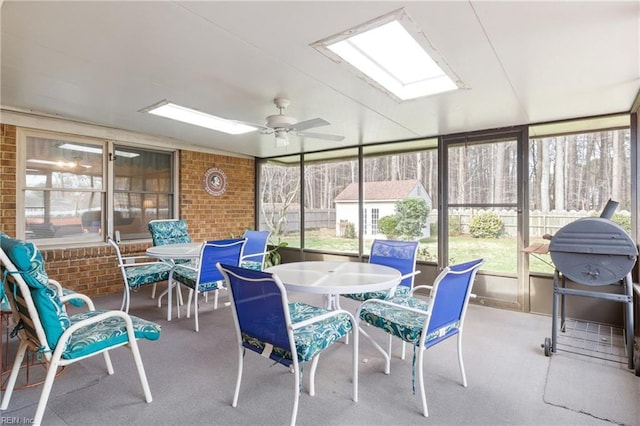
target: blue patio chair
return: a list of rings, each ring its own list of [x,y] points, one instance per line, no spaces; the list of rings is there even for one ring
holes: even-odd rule
[[[370,254],[369,263],[377,264],[394,268],[398,270],[401,274],[401,280],[395,288],[374,292],[347,294],[343,296],[358,301],[365,301],[371,299],[380,299],[385,300],[395,296],[400,296],[409,294],[413,286],[415,275],[421,272],[415,269],[419,245],[419,241],[407,241],[385,240],[375,239],[372,244]],[[388,351],[391,353],[393,335],[388,337]],[[401,359],[405,360],[405,345],[403,341],[402,348]]]
[[[399,296],[386,300],[373,299],[363,302],[357,313],[358,322],[363,321],[405,341],[414,346],[414,367],[416,365],[424,417],[428,417],[428,412],[424,387],[423,364],[424,351],[453,336],[457,336],[457,349],[458,361],[464,388],[467,384],[462,355],[462,334],[465,316],[475,276],[484,261],[480,259],[465,263],[447,267],[437,277],[433,286],[416,286],[408,296]],[[361,332],[385,358],[385,374],[389,374],[391,354],[384,349],[361,328]],[[422,288],[431,288],[430,298],[426,300],[413,296],[413,292]]]
[[[154,246],[159,246],[171,244],[191,243],[192,240],[188,232],[188,228],[186,220],[180,219],[157,219],[148,222],[148,229],[151,235]],[[169,262],[172,264],[183,264],[190,263],[190,260],[184,259],[179,259]],[[158,298],[157,306],[160,308],[162,299],[170,287],[162,292]],[[183,302],[182,295],[179,291],[176,299],[181,305]],[[155,286],[152,292],[152,298],[155,297]]]
[[[223,288],[224,278],[216,266],[217,262],[238,266],[240,262],[240,258],[246,239],[230,239],[226,240],[208,241],[203,245],[197,266],[179,265],[174,266],[169,276],[169,284],[178,283],[190,289],[187,306],[187,318],[190,318],[192,295],[194,302],[195,332],[199,331],[198,303],[199,295],[214,291],[214,311],[218,306],[218,297],[219,289]],[[178,318],[180,318],[180,307],[177,303]]]
[[[157,340],[160,335],[160,325],[132,316],[119,310],[96,310],[90,298],[77,293],[62,296],[50,287],[42,256],[33,243],[2,237],[0,241],[0,268],[4,277],[3,286],[10,303],[18,337],[20,342],[0,406],[0,410],[7,410],[27,349],[37,354],[41,361],[48,366],[41,394],[32,423],[37,426],[41,424],[58,368],[95,355],[103,354],[108,374],[115,374],[108,351],[126,344],[132,352],[146,402],[151,402],[152,398],[136,339]],[[89,311],[68,315],[64,303],[73,300],[82,301]]]
[[[265,257],[268,251],[267,250],[268,240],[271,234],[271,231],[259,231],[247,230],[243,236],[247,240],[241,258],[241,267],[249,269],[262,270],[264,266]]]
[[[146,256],[132,256],[122,257],[119,246],[110,236],[107,241],[114,249],[116,253],[117,262],[123,278],[124,288],[121,309],[125,312],[129,312],[130,302],[130,291],[138,291],[142,286],[153,285],[155,287],[158,282],[167,281],[172,266],[165,262],[152,260]]]
[[[291,424],[295,425],[297,414],[303,364],[312,360],[309,381],[309,395],[315,395],[315,373],[321,352],[351,332],[354,336],[353,355],[353,402],[358,400],[358,331],[354,318],[349,312],[342,310],[331,311],[299,302],[289,303],[285,289],[280,279],[274,274],[226,265],[218,264],[219,270],[223,273],[231,297],[238,342],[238,372],[232,406],[237,406],[242,376],[244,354],[247,349],[286,367],[293,369],[295,393]],[[268,392],[269,385],[265,384]]]
[[[397,269],[402,274],[401,280],[397,287],[391,289],[374,292],[350,294],[346,294],[343,296],[359,301],[363,301],[371,299],[387,299],[390,297],[404,295],[408,294],[413,286],[414,276],[420,272],[415,270],[417,255],[419,245],[419,241],[407,241],[385,240],[376,239],[372,242],[369,263],[379,264]]]

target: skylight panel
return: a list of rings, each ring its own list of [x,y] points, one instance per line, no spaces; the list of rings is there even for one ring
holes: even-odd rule
[[[347,62],[370,80],[401,100],[406,100],[453,90],[460,88],[462,84],[434,49],[427,50],[428,42],[420,31],[415,27],[410,31],[413,21],[409,20],[404,11],[400,10],[340,34],[315,43],[312,46],[341,63]]]

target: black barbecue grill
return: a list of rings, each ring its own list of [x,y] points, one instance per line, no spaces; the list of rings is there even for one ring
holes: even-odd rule
[[[618,225],[605,217],[589,217],[579,219],[563,227],[552,237],[549,246],[549,252],[555,267],[553,283],[554,287],[552,337],[545,339],[544,345],[545,355],[549,356],[556,352],[557,332],[558,305],[560,304],[561,331],[565,329],[565,295],[588,297],[625,303],[625,342],[629,368],[633,369],[633,339],[634,335],[633,314],[633,285],[631,273],[638,256],[638,249],[626,231]],[[612,293],[591,288],[609,285],[620,286],[622,290]],[[577,284],[579,288],[567,288],[567,280]]]

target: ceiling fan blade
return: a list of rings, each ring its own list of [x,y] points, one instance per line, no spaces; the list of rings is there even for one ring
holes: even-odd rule
[[[344,140],[345,137],[343,136],[328,134],[318,133],[300,132],[296,132],[295,134],[300,137],[307,137],[326,140],[334,141],[338,142]]]
[[[247,122],[239,120],[232,120],[236,123],[245,125],[257,128],[257,130],[262,131],[268,131],[273,130],[264,125],[251,122]]]
[[[312,128],[324,126],[331,124],[329,122],[321,118],[317,118],[313,119],[307,120],[299,122],[289,128],[292,130],[301,131]]]

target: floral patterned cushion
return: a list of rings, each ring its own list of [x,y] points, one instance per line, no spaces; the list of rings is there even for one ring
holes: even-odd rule
[[[192,289],[195,289],[197,281],[198,276],[198,272],[190,268],[176,266],[173,275],[173,279],[183,284]],[[198,287],[198,292],[203,293],[205,292],[219,289],[223,287],[224,281],[216,281],[210,282],[200,283]]]
[[[17,269],[16,271],[8,271],[8,273],[16,273],[21,275],[30,289],[32,299],[38,313],[49,347],[53,349],[64,331],[70,323],[67,313],[55,290],[49,287],[49,280],[44,267],[44,261],[40,252],[33,243],[6,237],[1,237],[0,242],[2,248]]]
[[[340,315],[294,330],[294,338],[299,362],[305,362],[310,360],[317,354],[335,342],[346,336],[352,330],[352,325],[347,314],[341,314]],[[293,324],[329,312],[325,309],[299,302],[289,303],[290,318]],[[243,333],[242,335],[244,346],[256,352],[261,353],[265,347],[265,343]],[[271,358],[277,360],[291,360],[292,356],[291,352],[284,348],[274,347],[272,353]]]
[[[128,340],[127,332],[124,319],[120,317],[111,317],[100,322],[88,325],[79,329],[73,333],[61,358],[68,359],[72,359],[82,357],[96,352],[102,349],[123,343]],[[134,330],[134,334],[137,339],[157,340],[160,336],[161,329],[160,325],[131,315]],[[107,312],[106,310],[95,310],[81,313],[71,316],[71,325],[86,319],[91,318],[102,313]]]
[[[145,285],[167,280],[171,269],[171,265],[167,263],[154,263],[147,265],[141,264],[141,266],[124,267],[129,287],[133,289]]]
[[[260,271],[262,270],[262,262],[256,261],[248,261],[244,260],[246,261],[241,261],[240,267],[253,270]]]
[[[371,299],[378,299],[385,300],[389,299],[390,290],[382,290],[382,291],[362,293],[346,294],[343,296],[359,301],[365,301]],[[398,285],[395,290],[394,297],[401,296],[407,296],[411,290],[408,286],[402,285]]]
[[[184,243],[188,243],[192,242],[188,232],[186,220],[171,220],[167,221],[151,222],[147,225],[151,234],[154,246],[158,246],[170,244]]]
[[[426,315],[419,314],[396,307],[374,301],[364,304],[360,312],[360,318],[370,324],[386,331],[386,332],[414,345],[418,344],[424,325],[426,319]],[[399,305],[427,311],[430,302],[414,297],[405,297],[397,296],[388,301]],[[457,321],[436,330],[431,331],[425,340],[425,343],[442,336],[455,329],[459,326]]]

